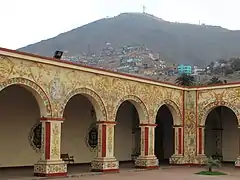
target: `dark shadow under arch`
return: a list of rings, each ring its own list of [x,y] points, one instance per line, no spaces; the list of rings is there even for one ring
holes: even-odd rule
[[[160,164],[166,163],[168,164],[169,163],[169,159],[174,153],[174,136],[173,121],[173,117],[171,112],[167,105],[162,105],[159,109],[156,118],[156,123],[157,125],[155,129],[155,154],[158,159]]]
[[[15,84],[5,87],[0,93],[0,113],[1,117],[0,128],[1,156],[0,154],[1,164],[2,167],[7,166],[31,166],[35,164],[39,159],[39,154],[41,146],[41,132],[36,132],[34,127],[40,124],[41,113],[41,109],[37,100],[33,93],[22,84]]]
[[[51,105],[50,101],[48,97],[44,91],[39,85],[32,81],[31,80],[19,77],[15,77],[17,78],[12,78],[2,83],[0,83],[0,92],[6,88],[10,87],[14,85],[23,87],[24,88],[32,94],[38,103],[38,105],[40,109],[41,116],[47,117],[51,117],[52,116],[52,112]]]
[[[149,116],[148,111],[145,105],[142,100],[138,97],[133,95],[126,95],[128,96],[124,96],[118,103],[113,113],[114,118],[116,118],[117,112],[122,104],[127,101],[131,103],[136,109],[138,113],[140,124],[147,124],[149,121]]]
[[[225,106],[219,106],[212,109],[207,116],[205,123],[205,136],[204,140],[205,140],[204,146],[205,154],[206,156],[220,159],[221,161],[228,162],[234,162],[238,156],[239,154],[239,136],[238,121],[235,113],[229,108]]]
[[[92,100],[84,94],[78,94],[71,96],[66,105],[63,114],[65,120],[62,126],[62,130],[61,153],[64,154],[69,154],[69,156],[74,156],[75,163],[90,163],[96,156],[98,145],[98,129],[97,122],[99,118],[95,108],[100,108],[96,105],[92,104]]]
[[[120,161],[120,165],[122,168],[124,162],[134,161],[140,154],[141,142],[141,130],[139,126],[140,123],[138,111],[134,105],[131,101],[124,101],[119,107],[117,112],[116,119],[117,124],[115,128],[115,157]]]
[[[107,114],[105,106],[102,100],[98,94],[92,90],[87,88],[78,88],[69,93],[66,97],[62,106],[61,111],[61,116],[63,116],[64,112],[65,109],[69,101],[76,96],[80,95],[85,97],[90,101],[93,106],[97,117],[97,121],[107,121]]]

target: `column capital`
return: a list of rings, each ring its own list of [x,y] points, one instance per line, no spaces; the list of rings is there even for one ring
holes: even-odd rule
[[[180,128],[184,126],[180,125],[174,125],[171,127],[176,128]]]
[[[115,121],[97,121],[96,123],[100,125],[100,124],[103,125],[116,125],[118,123]]]
[[[53,121],[57,122],[55,121],[62,122],[64,121],[64,118],[60,117],[61,118],[55,117],[41,117],[40,120],[42,122],[48,122]]]
[[[138,126],[143,127],[155,127],[159,125],[157,124],[141,124]]]

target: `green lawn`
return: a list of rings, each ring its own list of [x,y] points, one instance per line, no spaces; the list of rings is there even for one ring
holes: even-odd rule
[[[216,175],[214,176],[223,175],[228,175],[226,173],[215,171],[210,172],[208,171],[202,171],[195,174],[202,175]]]

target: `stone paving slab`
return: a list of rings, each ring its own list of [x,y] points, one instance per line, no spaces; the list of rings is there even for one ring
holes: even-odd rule
[[[67,177],[22,177],[6,178],[9,180],[44,180],[57,179],[62,180],[60,179],[65,179],[80,178],[86,176],[90,176],[103,175],[107,175],[111,174],[116,175],[120,173],[111,173],[94,172],[85,172],[83,173],[75,173],[67,175]],[[125,170],[121,170],[120,174],[121,173],[124,172],[138,172],[145,171],[149,171],[151,170],[139,169],[123,169]],[[1,177],[0,180],[2,180]]]
[[[56,179],[63,180],[104,180],[108,179],[111,180],[111,179],[118,180],[144,180],[148,179],[155,180],[209,180],[215,180],[213,179],[222,180],[235,180],[240,179],[240,169],[232,168],[221,168],[221,172],[225,172],[229,175],[221,176],[204,176],[193,174],[195,173],[204,170],[204,168],[188,167],[164,167],[157,170],[150,170],[130,169],[132,170],[127,169],[121,170],[120,173],[106,173],[108,174],[92,172],[87,173],[71,174],[67,176],[69,177],[57,177],[59,178],[53,177],[45,177],[40,178],[36,177],[21,178],[23,177],[18,178],[8,179],[9,180],[52,180]],[[2,179],[1,176],[0,179]]]

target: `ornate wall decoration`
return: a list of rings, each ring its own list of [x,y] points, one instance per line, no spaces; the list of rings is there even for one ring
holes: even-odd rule
[[[52,81],[50,82],[49,86],[49,90],[52,100],[57,101],[58,101],[63,98],[64,92],[64,85],[61,81],[59,77],[56,75]]]
[[[66,97],[63,103],[60,111],[61,115],[61,117],[63,117],[64,109],[70,99],[74,96],[78,94],[86,95],[91,102],[94,107],[95,111],[96,111],[96,115],[98,119],[96,120],[101,121],[106,121],[107,119],[107,114],[105,106],[102,100],[98,94],[92,90],[87,88],[78,88],[69,93]]]
[[[39,84],[42,83],[44,84],[44,77],[46,74],[50,75],[51,73],[49,67],[41,63],[32,62],[32,63],[28,65],[30,66],[24,66],[29,69],[26,71],[28,74],[28,78],[29,78],[33,79],[31,80]]]
[[[173,121],[174,125],[181,125],[182,123],[182,116],[181,111],[177,105],[176,104],[176,103],[169,99],[165,99],[167,100],[164,100],[155,108],[154,115],[155,113],[154,117],[157,117],[158,110],[164,105],[168,106],[169,110],[170,110],[173,117]]]
[[[239,125],[240,123],[240,110],[239,112],[240,106],[240,97],[238,93],[239,89],[240,88],[227,88],[229,89],[223,88],[222,89],[218,89],[208,90],[199,91],[198,102],[198,124],[200,125],[204,125],[208,114],[210,111],[219,106],[223,106],[227,107],[233,111],[237,117]]]
[[[195,104],[196,96],[196,91],[186,91],[185,94],[185,98],[184,102],[185,102],[184,106],[185,110],[184,115],[185,115],[184,122],[184,160],[182,160],[186,163],[199,163],[197,159],[196,158],[196,145],[197,141],[196,128],[196,102]]]
[[[113,141],[114,133],[113,135],[114,131],[114,126],[110,127],[108,127],[107,130],[108,130],[107,135],[108,133],[108,140],[107,138],[108,144],[107,142],[108,146],[107,145],[108,148],[108,152],[111,154],[114,147],[113,148],[113,143],[114,139]]]
[[[60,127],[61,123],[57,123],[59,122],[55,123],[52,123],[52,140],[51,153],[52,157],[56,158],[57,160],[60,156],[60,148],[59,150],[60,144],[60,138],[59,140],[60,136]]]
[[[113,117],[115,117],[116,119],[117,112],[122,103],[126,101],[130,101],[135,107],[138,113],[139,117],[140,124],[147,123],[149,122],[149,118],[148,111],[145,105],[142,101],[141,99],[136,96],[132,95],[129,95],[125,96],[118,102],[116,107],[115,108],[113,112]]]
[[[1,56],[0,54],[0,83],[5,81],[8,80],[9,76],[12,74],[14,66],[14,64],[15,63],[11,62],[10,58],[9,58],[5,56]]]
[[[38,85],[34,82],[30,80],[24,78],[18,77],[16,78],[12,78],[5,81],[1,83],[0,84],[0,91],[5,88],[12,85],[22,85],[26,87],[27,87],[28,90],[33,91],[32,93],[33,95],[36,99],[38,101],[41,113],[43,116],[47,116],[51,117],[51,113],[52,114],[50,101],[47,96],[43,89]],[[41,98],[39,98],[35,96],[39,96]],[[39,102],[39,99],[41,99],[41,102]]]
[[[232,110],[235,114],[238,120],[238,124],[240,124],[240,121],[239,116],[240,118],[240,113],[237,107],[230,103],[231,102],[219,101],[216,101],[212,102],[205,106],[204,108],[200,109],[198,116],[198,122],[200,126],[205,126],[205,122],[209,113],[214,109],[220,106],[223,106],[228,108]]]
[[[29,142],[31,146],[33,149],[34,150],[38,153],[40,153],[42,149],[42,123],[38,122],[40,123],[33,124],[35,125],[31,128],[29,135]]]
[[[89,128],[86,135],[86,145],[89,147],[90,151],[96,151],[98,146],[98,128],[96,124],[97,123],[92,123]]]
[[[210,109],[216,106],[215,102],[225,102],[224,105],[232,109],[240,120],[240,87],[231,87],[231,84],[226,88],[219,87],[215,89],[194,89],[183,90],[177,87],[169,87],[165,86],[161,83],[157,84],[124,79],[124,77],[112,77],[108,74],[103,75],[104,72],[99,72],[87,68],[81,67],[82,71],[62,64],[62,67],[54,61],[52,62],[46,59],[46,63],[42,63],[43,57],[40,62],[34,58],[24,55],[24,58],[16,52],[15,57],[7,57],[1,51],[0,60],[0,90],[14,84],[22,85],[33,91],[38,100],[43,100],[40,103],[41,114],[48,117],[62,117],[66,105],[72,96],[79,94],[85,95],[91,100],[97,115],[97,121],[114,121],[119,107],[124,101],[129,100],[135,103],[141,116],[141,123],[152,123],[160,105],[165,104],[172,106],[176,111],[177,116],[181,117],[181,123],[184,127],[184,158],[176,160],[179,163],[196,163],[203,162],[201,158],[196,157],[196,143],[197,139],[196,128],[199,123],[203,125],[203,120]],[[95,128],[90,134],[94,140],[93,146],[101,146],[100,141],[95,138],[97,132]],[[88,132],[87,140],[91,139]],[[183,100],[184,94],[186,99]]]

